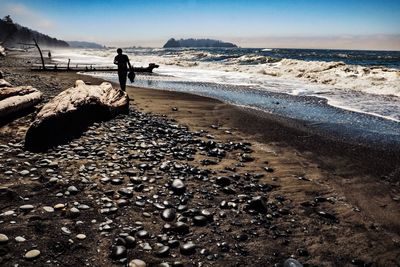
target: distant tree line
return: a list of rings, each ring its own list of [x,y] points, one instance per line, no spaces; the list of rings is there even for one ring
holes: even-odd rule
[[[9,14],[2,19],[0,19],[0,43],[4,46],[19,46],[19,43],[32,43],[34,37],[39,44],[40,45],[46,47],[67,47],[69,46],[67,42],[53,38],[47,35],[38,32],[13,22]]]
[[[176,40],[172,38],[167,41],[167,43],[162,47],[167,48],[190,47],[214,47],[229,48],[233,48],[237,47],[235,44],[218,40],[208,39],[192,39],[194,38]]]

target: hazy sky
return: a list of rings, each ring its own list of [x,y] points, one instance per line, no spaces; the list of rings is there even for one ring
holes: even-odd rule
[[[0,17],[10,14],[14,21],[60,39],[93,41],[112,46],[125,46],[138,45],[160,47],[169,37],[182,38],[215,38],[234,42],[243,47],[278,47],[392,49],[400,50],[400,0],[250,0],[152,0],[148,1],[122,0],[115,1],[105,0],[101,1],[87,0],[0,0]]]

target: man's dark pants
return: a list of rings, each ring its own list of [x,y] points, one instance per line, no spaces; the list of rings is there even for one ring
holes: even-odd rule
[[[121,90],[124,91],[126,90],[127,74],[128,71],[126,70],[119,70],[118,73],[119,81]]]

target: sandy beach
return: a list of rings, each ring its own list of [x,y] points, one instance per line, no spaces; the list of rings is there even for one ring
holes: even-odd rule
[[[131,100],[129,115],[120,115],[109,121],[95,123],[80,137],[68,143],[42,153],[33,153],[23,150],[25,134],[37,110],[0,126],[0,233],[6,235],[10,241],[0,245],[0,266],[126,266],[132,259],[141,259],[151,266],[163,263],[171,264],[163,266],[281,266],[287,258],[294,257],[305,266],[400,266],[400,152],[397,147],[349,143],[336,137],[307,131],[300,122],[224,103],[214,99],[183,93],[132,87],[126,89]],[[79,79],[98,85],[103,80],[84,75],[70,73],[30,72],[28,60],[11,54],[0,60],[0,70],[12,85],[31,85],[44,93],[42,105],[60,92],[70,87]],[[184,195],[171,194],[171,180],[181,178],[187,187]],[[120,243],[128,247],[124,262],[115,256],[117,247]],[[24,259],[25,252],[33,249],[40,250],[40,256],[32,261]],[[176,211],[173,220],[165,220],[163,213],[168,209]],[[262,210],[249,212],[247,206]],[[174,226],[177,222],[184,223],[182,227]],[[15,241],[16,237],[23,237],[24,241]],[[134,244],[127,245],[131,236]],[[195,243],[195,249],[190,247],[191,242]],[[24,210],[23,205],[33,205]]]

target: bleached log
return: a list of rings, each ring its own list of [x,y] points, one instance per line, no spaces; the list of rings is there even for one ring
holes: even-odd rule
[[[4,79],[2,71],[0,71],[0,88],[5,87],[11,87],[12,85],[8,82],[5,80]]]
[[[0,57],[5,57],[6,55],[5,48],[4,47],[0,45]]]
[[[42,93],[36,89],[30,86],[22,86],[18,87],[8,87],[0,88],[0,122],[6,118],[11,116],[16,113],[21,112],[25,110],[34,106],[41,101],[42,97]]]
[[[83,81],[79,80],[75,82],[75,87],[70,88],[62,92],[46,104],[42,108],[28,130],[25,137],[25,147],[30,150],[44,150],[57,144],[63,143],[71,138],[79,136],[89,125],[96,121],[108,120],[118,114],[128,112],[129,99],[126,93],[117,88],[113,88],[111,84],[107,82],[97,85],[86,85]]]
[[[0,78],[0,88],[7,87],[11,87],[12,85],[8,82],[5,80]]]

